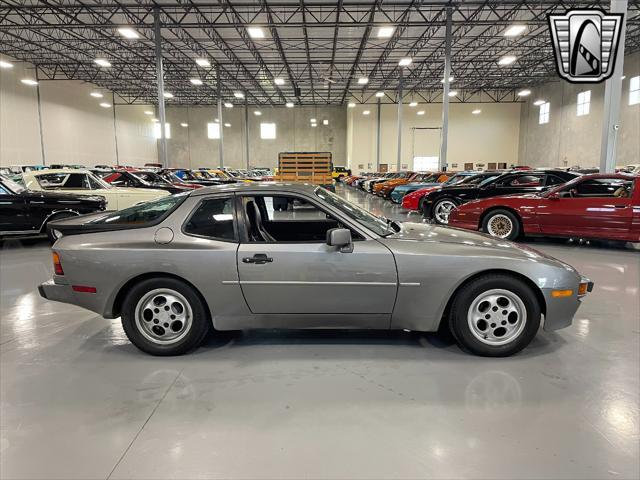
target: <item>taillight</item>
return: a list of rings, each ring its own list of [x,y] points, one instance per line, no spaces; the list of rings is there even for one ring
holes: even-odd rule
[[[56,275],[64,275],[64,272],[61,263],[59,254],[57,252],[53,252],[52,254],[53,258],[54,271]]]

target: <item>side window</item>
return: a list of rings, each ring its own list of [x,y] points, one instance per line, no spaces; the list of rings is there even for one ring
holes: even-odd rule
[[[196,208],[189,219],[184,228],[184,233],[225,241],[237,241],[237,238],[234,227],[234,214],[233,197],[221,197],[219,198],[213,198],[202,201]]]
[[[242,204],[249,242],[255,242],[312,243],[325,243],[327,231],[333,228],[339,228],[343,226],[339,221],[314,205],[294,196],[261,196],[244,196]],[[352,231],[352,239],[360,240],[364,238],[356,232]]]
[[[603,178],[605,179],[594,179],[585,181],[580,183],[571,191],[572,196],[579,197],[630,198],[632,194],[633,186],[633,181],[629,180]]]
[[[36,176],[36,178],[41,187],[45,189],[61,188],[65,183],[69,174],[45,174]]]
[[[515,187],[534,187],[542,185],[542,177],[533,175],[526,175],[522,176],[519,176],[510,180],[506,184],[506,186]]]
[[[0,187],[0,195],[8,195],[9,193],[1,184]]]
[[[546,185],[548,186],[555,185],[559,185],[566,182],[565,181],[565,180],[555,175],[549,175],[547,176]]]

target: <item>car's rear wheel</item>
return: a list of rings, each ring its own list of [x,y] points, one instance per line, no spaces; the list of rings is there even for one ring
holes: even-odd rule
[[[535,292],[524,281],[508,275],[490,274],[475,279],[462,287],[456,294],[451,310],[449,321],[453,334],[463,348],[477,355],[493,357],[509,356],[518,352],[527,346],[535,336],[539,328],[541,317],[541,306]]]
[[[450,212],[458,206],[457,202],[450,198],[445,198],[438,200],[434,203],[433,208],[432,215],[433,219],[436,223],[444,225],[448,224]]]
[[[487,214],[482,223],[482,227],[483,231],[494,237],[502,239],[513,240],[517,238],[520,234],[521,229],[520,222],[516,215],[509,211],[502,209],[494,210]]]
[[[122,325],[130,341],[139,349],[149,354],[163,356],[183,354],[199,346],[211,328],[211,321],[203,301],[194,289],[182,281],[171,278],[157,278],[144,280],[133,287],[127,295],[123,303],[122,314]]]

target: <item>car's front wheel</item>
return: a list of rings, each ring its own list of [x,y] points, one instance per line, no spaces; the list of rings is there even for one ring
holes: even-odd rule
[[[535,292],[521,279],[507,275],[489,274],[477,278],[465,285],[457,292],[451,309],[449,321],[453,334],[463,348],[477,355],[493,357],[509,356],[518,352],[527,346],[536,335],[541,321],[541,306]]]
[[[436,223],[444,225],[448,224],[449,216],[452,210],[456,208],[458,205],[456,201],[450,198],[445,198],[438,200],[434,203],[432,213],[432,218]]]
[[[155,278],[141,281],[130,290],[123,303],[122,312],[122,325],[129,340],[139,349],[149,354],[162,356],[181,355],[199,346],[211,328],[211,322],[206,306],[196,291],[184,282],[173,278]]]
[[[496,238],[511,240],[515,240],[520,234],[521,229],[520,222],[516,215],[510,211],[502,209],[498,209],[490,212],[484,219],[482,223],[482,227],[483,231]]]

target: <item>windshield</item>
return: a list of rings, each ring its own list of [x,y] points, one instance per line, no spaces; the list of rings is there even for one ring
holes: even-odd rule
[[[56,173],[45,173],[37,175],[35,177],[40,186],[45,190],[56,189],[87,189],[91,190],[104,189],[112,189],[111,185],[92,173],[86,172],[60,172]]]
[[[189,192],[178,194],[165,197],[152,201],[140,203],[128,208],[113,212],[88,222],[92,224],[136,225],[149,223],[159,219],[181,203],[189,194]]]
[[[395,232],[390,230],[389,223],[385,220],[372,214],[358,206],[343,199],[337,195],[323,188],[319,187],[314,191],[315,195],[332,206],[336,208],[357,222],[365,226],[371,230],[382,236]]]
[[[13,193],[18,194],[22,193],[23,192],[27,190],[21,185],[6,177],[2,177],[2,180],[5,186],[13,192]]]
[[[159,175],[153,172],[135,172],[137,173],[132,173],[132,175],[144,182],[145,182],[151,185],[163,185],[170,184],[166,180]]]

